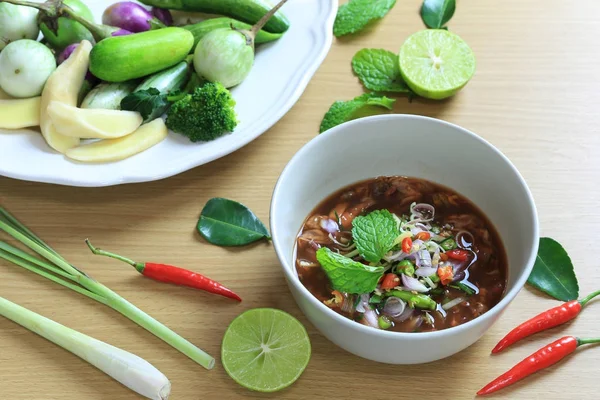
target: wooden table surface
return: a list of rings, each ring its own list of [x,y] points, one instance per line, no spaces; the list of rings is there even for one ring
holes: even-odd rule
[[[279,173],[293,154],[316,134],[322,117],[333,101],[352,98],[363,91],[350,69],[351,56],[362,47],[376,47],[397,51],[407,35],[423,28],[418,12],[420,0],[400,0],[388,16],[370,30],[354,39],[335,40],[330,53],[296,106],[272,129],[238,152],[210,164],[159,182],[93,189],[62,187],[0,178],[0,202],[54,246],[66,258],[218,359],[214,370],[207,371],[138,326],[104,306],[7,263],[0,262],[0,295],[75,329],[139,355],[155,365],[171,379],[173,400],[257,398],[298,399],[344,398],[365,399],[471,399],[480,387],[538,348],[566,333],[589,338],[600,334],[600,303],[593,304],[576,322],[525,341],[507,353],[491,358],[488,351],[514,325],[558,303],[524,288],[503,316],[478,343],[451,358],[421,366],[392,366],[370,362],[344,352],[325,339],[303,316],[288,292],[272,246],[263,244],[235,251],[208,245],[194,231],[200,210],[209,198],[220,195],[245,203],[267,224],[271,193]],[[443,102],[397,100],[395,112],[437,117],[471,129],[500,148],[524,175],[537,202],[542,235],[554,237],[568,249],[579,277],[582,295],[600,288],[600,275],[594,254],[597,244],[592,234],[600,224],[600,189],[599,134],[600,74],[598,48],[600,2],[584,0],[575,3],[562,0],[462,0],[449,26],[473,47],[478,63],[476,76],[457,97]],[[242,311],[257,307],[276,307],[295,315],[307,327],[314,351],[306,372],[291,388],[273,395],[251,393],[229,379],[219,362],[220,344],[227,325]],[[139,397],[75,356],[3,318],[0,322],[0,378],[2,399],[123,400]],[[600,383],[596,376],[600,348],[583,348],[564,362],[502,392],[497,399],[597,399]],[[149,281],[116,261],[92,256],[82,242],[88,236],[95,244],[140,260],[158,260],[195,269],[227,284],[245,299],[240,305],[210,295]]]

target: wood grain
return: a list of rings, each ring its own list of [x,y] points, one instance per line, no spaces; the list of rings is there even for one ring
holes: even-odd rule
[[[0,179],[0,201],[72,262],[219,359],[221,337],[229,322],[244,310],[256,307],[277,307],[299,318],[308,328],[314,351],[307,371],[293,387],[273,395],[250,393],[230,380],[219,363],[210,373],[112,310],[1,261],[0,266],[0,295],[64,324],[144,357],[164,372],[173,382],[173,400],[260,398],[295,399],[347,398],[362,399],[419,399],[471,399],[479,388],[539,347],[564,334],[592,337],[599,334],[600,304],[592,304],[573,324],[539,335],[496,357],[488,356],[492,347],[512,326],[557,303],[525,288],[497,324],[477,344],[448,359],[421,366],[390,366],[362,360],[333,346],[305,319],[289,295],[271,245],[262,244],[234,251],[205,244],[194,231],[196,221],[203,204],[213,196],[229,197],[245,203],[267,223],[271,193],[278,175],[292,155],[316,134],[323,115],[333,101],[352,98],[363,91],[350,69],[350,57],[363,46],[397,50],[408,35],[423,28],[418,12],[420,0],[401,0],[387,17],[360,36],[335,41],[330,53],[297,105],[270,131],[235,154],[163,181],[98,189],[72,188]],[[567,248],[576,266],[582,295],[600,287],[594,232],[599,225],[600,165],[597,154],[600,149],[600,73],[597,40],[600,33],[600,3],[595,0],[582,0],[576,3],[559,0],[462,0],[449,27],[471,45],[479,61],[476,76],[456,98],[441,102],[397,100],[395,112],[427,115],[460,124],[494,143],[514,162],[529,183],[537,203],[543,235],[554,237]],[[15,400],[136,399],[136,395],[74,356],[5,319],[0,319],[0,398]],[[497,399],[566,399],[597,398],[600,383],[590,375],[600,361],[599,348],[580,349],[569,359],[497,395]],[[82,240],[87,236],[97,245],[136,259],[162,261],[192,268],[227,284],[245,299],[241,306],[210,295],[145,280],[124,264],[90,255]]]

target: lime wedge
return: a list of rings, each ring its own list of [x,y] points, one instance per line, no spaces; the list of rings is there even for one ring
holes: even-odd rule
[[[400,73],[408,85],[416,94],[429,99],[441,99],[449,97],[457,93],[472,77],[475,71],[475,58],[471,49],[458,35],[443,29],[429,29],[413,33],[400,48],[399,59]]]
[[[225,333],[222,344],[222,364],[231,378],[241,385],[249,389],[262,392],[274,392],[287,387],[297,380],[307,366],[311,353],[311,346],[307,332],[301,323],[289,314],[275,309],[262,308],[249,310],[238,316],[230,325]]]

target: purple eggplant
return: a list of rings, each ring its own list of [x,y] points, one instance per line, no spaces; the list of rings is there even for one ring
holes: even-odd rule
[[[75,43],[66,47],[59,55],[57,59],[57,65],[61,64],[70,57],[70,56],[77,47],[79,43]]]
[[[165,9],[156,7],[152,7],[151,12],[153,16],[159,20],[166,26],[172,26],[173,24],[173,19],[172,15],[168,9]]]
[[[102,18],[103,24],[118,27],[134,33],[147,31],[151,29],[151,21],[158,20],[153,16],[149,10],[134,2],[127,1],[125,2],[118,2],[108,7],[104,12]]]

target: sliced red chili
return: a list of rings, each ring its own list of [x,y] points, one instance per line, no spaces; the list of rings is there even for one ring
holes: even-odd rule
[[[399,285],[400,281],[400,280],[396,274],[392,273],[389,273],[385,275],[383,280],[381,284],[381,289],[384,290],[388,290],[393,288]]]
[[[413,243],[411,238],[409,237],[407,237],[402,240],[401,245],[402,251],[405,253],[410,253]]]
[[[469,256],[469,252],[467,250],[459,249],[454,249],[452,250],[446,251],[445,253],[449,258],[460,261],[464,261],[468,260]]]
[[[430,233],[428,232],[423,231],[418,233],[415,236],[415,238],[419,240],[426,241],[430,239],[431,237]]]

